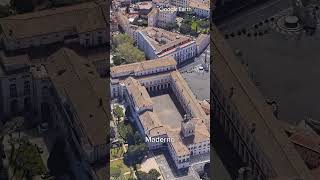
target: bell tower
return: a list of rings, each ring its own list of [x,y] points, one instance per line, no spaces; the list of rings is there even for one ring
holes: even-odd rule
[[[181,123],[181,130],[183,137],[188,137],[194,135],[195,130],[195,126],[191,119],[190,115],[186,114],[185,113],[183,121]]]

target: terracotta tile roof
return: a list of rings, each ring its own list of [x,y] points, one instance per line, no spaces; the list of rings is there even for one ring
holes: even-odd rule
[[[185,102],[187,102],[189,107],[190,107],[192,117],[201,119],[205,119],[206,115],[202,109],[198,101],[189,87],[187,83],[183,78],[181,74],[177,71],[173,71],[172,73],[171,71],[171,76],[172,80],[177,88],[178,92],[182,94],[182,98],[185,98]]]
[[[124,82],[128,91],[128,93],[132,96],[136,106],[140,109],[148,106],[152,106],[153,104],[153,103],[145,87],[140,84],[137,80],[131,77],[128,77]]]
[[[210,3],[208,2],[201,2],[197,0],[189,0],[189,6],[192,8],[196,8],[209,11],[210,9]]]
[[[159,119],[158,118],[157,114],[151,111],[147,111],[139,115],[139,117],[140,121],[144,128],[145,132],[148,136],[157,136],[161,135],[166,134],[165,128],[162,125]]]
[[[143,71],[154,69],[162,67],[175,66],[177,65],[177,63],[173,58],[168,56],[169,57],[165,57],[151,60],[129,64],[122,65],[118,66],[115,66],[111,68],[111,77],[117,76],[117,74],[129,74],[138,72]]]

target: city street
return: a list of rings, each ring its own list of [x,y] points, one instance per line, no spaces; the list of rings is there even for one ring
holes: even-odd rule
[[[206,54],[207,52],[207,64],[209,64],[210,54],[210,46],[208,46],[206,50],[200,55],[197,57],[191,62],[179,68],[178,68],[182,75],[184,77],[190,88],[195,95],[197,99],[201,100],[210,99],[210,91],[209,93],[210,85],[210,73],[202,68],[203,68],[205,63]]]

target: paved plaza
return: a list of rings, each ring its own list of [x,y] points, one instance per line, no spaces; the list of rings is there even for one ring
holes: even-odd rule
[[[318,110],[320,95],[320,86],[317,80],[320,76],[320,62],[318,57],[320,56],[319,45],[320,36],[319,29],[319,23],[316,32],[312,35],[308,35],[304,32],[283,33],[277,29],[264,23],[255,31],[260,32],[267,30],[263,35],[249,37],[243,34],[227,38],[234,52],[242,52],[238,57],[239,62],[243,62],[243,66],[248,70],[249,74],[253,75],[253,79],[256,83],[258,88],[266,99],[271,99],[276,101],[279,107],[279,119],[284,120],[291,123],[295,123],[308,117],[315,119],[320,120],[320,111]],[[251,27],[256,24],[265,20],[258,17],[251,17],[252,25],[244,24],[241,28],[240,23],[246,21],[246,16],[240,17],[236,20],[239,24],[238,29]],[[271,17],[277,17],[289,10],[282,9],[281,13],[274,13]],[[222,33],[231,32],[227,30]]]
[[[267,98],[276,99],[280,108],[279,113],[280,118],[291,122],[295,122],[304,118],[309,117],[320,120],[320,111],[318,110],[320,95],[320,84],[316,83],[320,76],[320,62],[318,57],[320,56],[319,45],[320,33],[317,33],[313,36],[304,36],[299,40],[288,39],[280,34],[276,33],[257,38],[237,38],[229,40],[230,43],[234,49],[240,49],[243,53],[243,59],[248,60],[249,70],[253,72],[256,80],[260,82],[260,89],[263,95]]]
[[[182,114],[184,114],[183,110],[181,106],[176,98],[172,93],[168,94],[169,93],[165,93],[163,94],[151,97],[152,100],[154,104],[154,112],[156,112],[159,118],[162,122],[162,123],[171,127],[172,128],[176,128],[180,127],[183,118]]]
[[[186,169],[177,171],[174,166],[174,164],[169,156],[167,151],[163,150],[165,151],[158,151],[155,156],[155,159],[157,163],[159,166],[160,171],[163,176],[164,180],[200,180],[200,179],[196,172],[191,168]]]
[[[205,71],[198,71],[196,66],[193,71],[189,72],[186,72],[182,73],[183,78],[184,77],[190,88],[198,100],[201,100],[210,99],[210,73]]]
[[[210,55],[210,46],[208,46],[204,52],[202,54],[195,58],[193,62],[184,66],[179,68],[179,70],[182,75],[190,88],[198,100],[201,100],[210,99],[210,72],[199,68],[204,66],[206,57],[207,55],[207,62],[205,63],[209,63]]]

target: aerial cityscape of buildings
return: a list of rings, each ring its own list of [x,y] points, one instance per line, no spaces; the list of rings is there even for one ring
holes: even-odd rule
[[[61,180],[230,180],[320,180],[320,125],[319,97],[320,86],[317,82],[319,75],[320,2],[315,0],[275,0],[241,1],[225,0],[218,1],[200,0],[114,0],[109,2],[102,0],[65,0],[25,1],[11,0],[0,5],[0,157],[0,180],[56,179]]]
[[[141,147],[144,143],[148,148],[147,152],[142,161],[134,162],[142,165],[135,173],[138,179],[147,179],[146,175],[142,176],[140,171],[147,173],[154,169],[158,170],[160,179],[209,179],[207,168],[210,163],[210,104],[209,91],[201,92],[208,98],[204,99],[197,96],[203,95],[194,90],[196,86],[189,82],[190,77],[186,77],[187,71],[195,78],[200,80],[202,75],[209,77],[209,58],[207,54],[209,50],[210,37],[206,28],[209,22],[209,1],[159,0],[137,2],[114,0],[112,3],[110,24],[111,28],[111,48],[110,89],[112,101],[111,107],[114,118],[119,120],[111,122],[110,126],[117,134],[112,140],[115,152],[123,140],[128,144],[128,150],[133,152],[136,147],[141,152],[145,151]],[[141,52],[146,60],[129,63],[125,56],[126,52],[121,47],[130,47]],[[122,132],[123,126],[134,129],[138,135],[142,139],[142,143],[138,141],[131,142],[130,137],[125,137]],[[111,160],[111,176],[116,177],[115,172],[119,167],[112,168],[117,160]],[[129,153],[123,157],[123,163],[133,162],[132,158]],[[125,113],[123,117],[118,118],[121,110]],[[209,84],[209,78],[202,83]],[[149,165],[145,162],[154,162]]]
[[[106,79],[100,78],[104,76],[107,69],[105,61],[107,57],[104,46],[109,42],[108,36],[106,2],[102,1],[96,1],[69,6],[22,14],[14,15],[0,19],[2,47],[0,61],[0,116],[2,127],[6,127],[18,117],[23,117],[23,124],[18,137],[16,133],[2,135],[5,156],[10,158],[10,142],[13,137],[25,139],[26,146],[32,142],[38,149],[33,158],[40,160],[35,163],[42,164],[40,172],[29,172],[29,176],[42,176],[46,178],[53,176],[58,179],[103,179],[106,169],[104,162],[109,152],[107,144],[107,120],[111,118],[109,114],[108,95],[108,88]],[[47,157],[53,156],[51,151],[56,140],[62,137],[66,147],[62,147],[63,156],[67,157],[66,161],[71,162],[62,174],[46,174],[49,170],[54,172]],[[7,159],[1,161],[2,171],[7,170],[0,179],[16,179],[20,176],[14,172],[17,167],[14,162],[6,163]],[[103,50],[105,55],[98,58],[97,53],[91,54],[85,49],[89,47]],[[35,135],[29,135],[30,130],[34,131]],[[97,56],[93,61],[92,56]],[[7,178],[4,174],[8,174]]]

